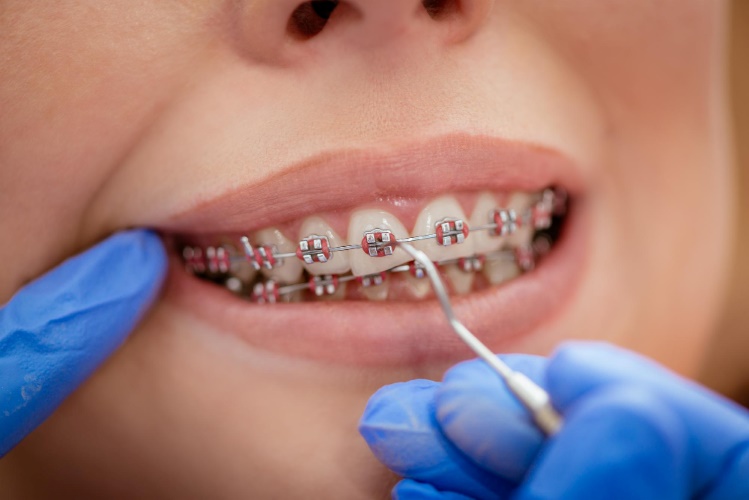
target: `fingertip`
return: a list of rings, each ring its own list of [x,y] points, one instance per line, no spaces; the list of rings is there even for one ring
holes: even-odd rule
[[[404,402],[421,401],[425,399],[431,399],[438,383],[430,380],[418,379],[409,381],[390,384],[382,387],[371,396],[360,420],[360,427],[375,424],[401,422],[406,413],[412,412],[411,408],[400,403]]]
[[[430,444],[429,436],[434,432],[430,413],[434,392],[438,384],[434,381],[418,379],[384,386],[370,397],[359,423],[359,431],[377,458],[393,470],[400,473],[404,473],[419,460],[418,454],[424,452],[423,447]]]
[[[542,445],[544,437],[533,423],[525,408],[519,403],[493,371],[477,366],[458,370],[446,379],[435,393],[435,414],[442,431],[463,454],[479,467],[508,481],[516,483],[521,481]]]
[[[511,482],[519,482],[526,473],[543,442],[543,436],[533,423],[525,408],[509,390],[500,377],[483,360],[473,360],[457,365],[447,372],[435,395],[435,413],[442,430],[456,447],[478,466]],[[539,356],[514,354],[500,356],[511,368],[525,374],[537,383],[543,379],[547,359]]]
[[[151,230],[141,229],[136,229],[117,233],[100,244],[101,258],[107,262],[107,267],[112,266],[106,272],[118,277],[120,287],[136,292],[145,289],[159,288],[165,277],[168,266],[168,259],[166,251],[160,237]]]
[[[166,273],[167,257],[160,239],[150,231],[137,230],[119,233],[67,261],[19,291],[0,311],[0,363],[5,367],[0,405],[6,413],[0,424],[0,452],[16,443],[51,413],[58,404],[74,390],[121,345],[156,297]]]
[[[399,475],[433,485],[437,488],[464,493],[476,498],[492,498],[491,491],[502,491],[506,486],[502,479],[494,477],[470,462],[456,450],[440,431],[434,416],[434,394],[440,384],[427,380],[416,380],[386,386],[373,395],[359,424],[359,430],[373,453],[383,464]]]

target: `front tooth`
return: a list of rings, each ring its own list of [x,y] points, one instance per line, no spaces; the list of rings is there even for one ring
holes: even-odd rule
[[[471,228],[492,223],[493,223],[493,211],[500,206],[494,195],[488,192],[483,192],[478,197],[469,222]],[[493,235],[491,230],[476,231],[471,233],[469,237],[473,240],[474,252],[478,254],[485,254],[499,250],[503,245],[505,238]]]
[[[365,209],[353,213],[350,220],[348,232],[348,244],[353,245],[360,245],[366,231],[377,229],[391,230],[395,238],[404,238],[409,236],[408,232],[400,221],[390,213],[381,210],[371,209]],[[392,255],[381,257],[371,257],[362,250],[350,250],[349,261],[352,274],[359,276],[378,273],[409,261],[410,257],[401,249],[396,248]]]
[[[514,278],[520,275],[520,270],[514,260],[510,258],[507,259],[487,260],[484,265],[483,273],[491,285],[497,285]]]
[[[436,233],[436,223],[446,218],[458,219],[468,223],[462,208],[456,199],[451,196],[443,196],[427,204],[418,215],[413,232],[413,236],[431,234]],[[446,246],[439,244],[436,238],[414,242],[414,246],[425,252],[430,259],[437,262],[467,256],[473,255],[474,251],[473,237],[469,234],[463,243],[456,243]]]
[[[522,225],[512,235],[508,236],[506,240],[509,247],[514,248],[530,244],[535,230],[532,226],[532,222],[528,221],[525,217],[536,200],[537,196],[531,194],[518,192],[511,195],[508,204],[508,208],[514,209],[519,219],[522,218]]]
[[[274,268],[269,270],[264,268],[261,271],[266,277],[271,278],[281,284],[290,284],[299,282],[301,280],[303,269],[302,263],[295,257],[284,259],[283,263]],[[254,234],[251,240],[259,245],[272,245],[276,247],[278,253],[295,253],[297,245],[293,242],[284,236],[282,232],[276,228],[271,227],[259,231]]]
[[[328,244],[330,248],[337,247],[346,245],[344,239],[339,236],[326,221],[319,217],[315,216],[304,220],[300,229],[299,235],[299,240],[304,239],[311,235],[316,235],[328,237]],[[303,263],[304,268],[311,274],[315,275],[334,274],[342,274],[346,273],[350,270],[349,255],[349,251],[331,252],[330,259],[326,262],[316,262],[311,264]]]
[[[467,272],[462,269],[456,264],[451,264],[444,267],[444,272],[451,284],[453,292],[458,295],[463,295],[468,293],[471,291],[475,277],[475,272]]]

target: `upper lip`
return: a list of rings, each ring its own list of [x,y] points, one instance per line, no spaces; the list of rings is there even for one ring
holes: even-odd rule
[[[249,231],[297,219],[306,215],[351,207],[368,202],[400,198],[425,198],[447,192],[486,190],[497,192],[525,191],[534,192],[551,185],[559,185],[572,195],[581,190],[582,182],[578,170],[570,159],[554,150],[521,142],[513,142],[491,137],[462,134],[452,134],[417,143],[381,149],[347,149],[325,152],[283,169],[272,177],[231,189],[213,199],[196,203],[173,216],[160,228],[167,231],[197,234]]]

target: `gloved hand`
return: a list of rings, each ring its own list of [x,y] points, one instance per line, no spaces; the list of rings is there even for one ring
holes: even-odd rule
[[[517,355],[501,356],[511,367],[522,372],[548,390],[555,406],[566,420],[559,434],[547,439],[533,425],[524,409],[516,402],[495,373],[479,360],[461,363],[447,372],[442,383],[420,380],[386,386],[376,393],[370,400],[360,424],[361,433],[379,460],[405,478],[393,489],[394,499],[419,499],[514,498],[525,499],[684,499],[688,498],[749,499],[749,411],[633,353],[604,344],[576,342],[563,345],[551,358]]]
[[[167,261],[164,249],[158,237],[152,233],[140,230],[116,234],[93,248],[69,260],[17,292],[0,311],[0,457],[5,454],[38,425],[106,359],[121,344],[155,298],[166,273]]]

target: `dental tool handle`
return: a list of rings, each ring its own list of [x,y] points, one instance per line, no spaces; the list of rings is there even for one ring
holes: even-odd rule
[[[548,393],[528,378],[525,374],[513,370],[512,373],[504,378],[504,380],[509,389],[528,410],[536,424],[546,435],[551,437],[558,433],[562,426],[563,422],[563,418],[553,407]]]
[[[537,426],[548,436],[552,436],[558,432],[563,423],[563,419],[553,407],[548,393],[522,373],[513,370],[499,358],[466,327],[456,317],[444,285],[435,266],[425,253],[404,242],[399,242],[399,246],[424,267],[437,297],[451,327],[459,337],[475,354],[489,365],[500,377],[511,392],[529,412]]]
[[[453,328],[470,348],[500,376],[510,391],[529,412],[537,426],[548,436],[553,436],[560,430],[563,423],[563,418],[552,406],[548,393],[531,380],[525,374],[513,370],[482,343],[460,322],[454,319],[449,322]]]

